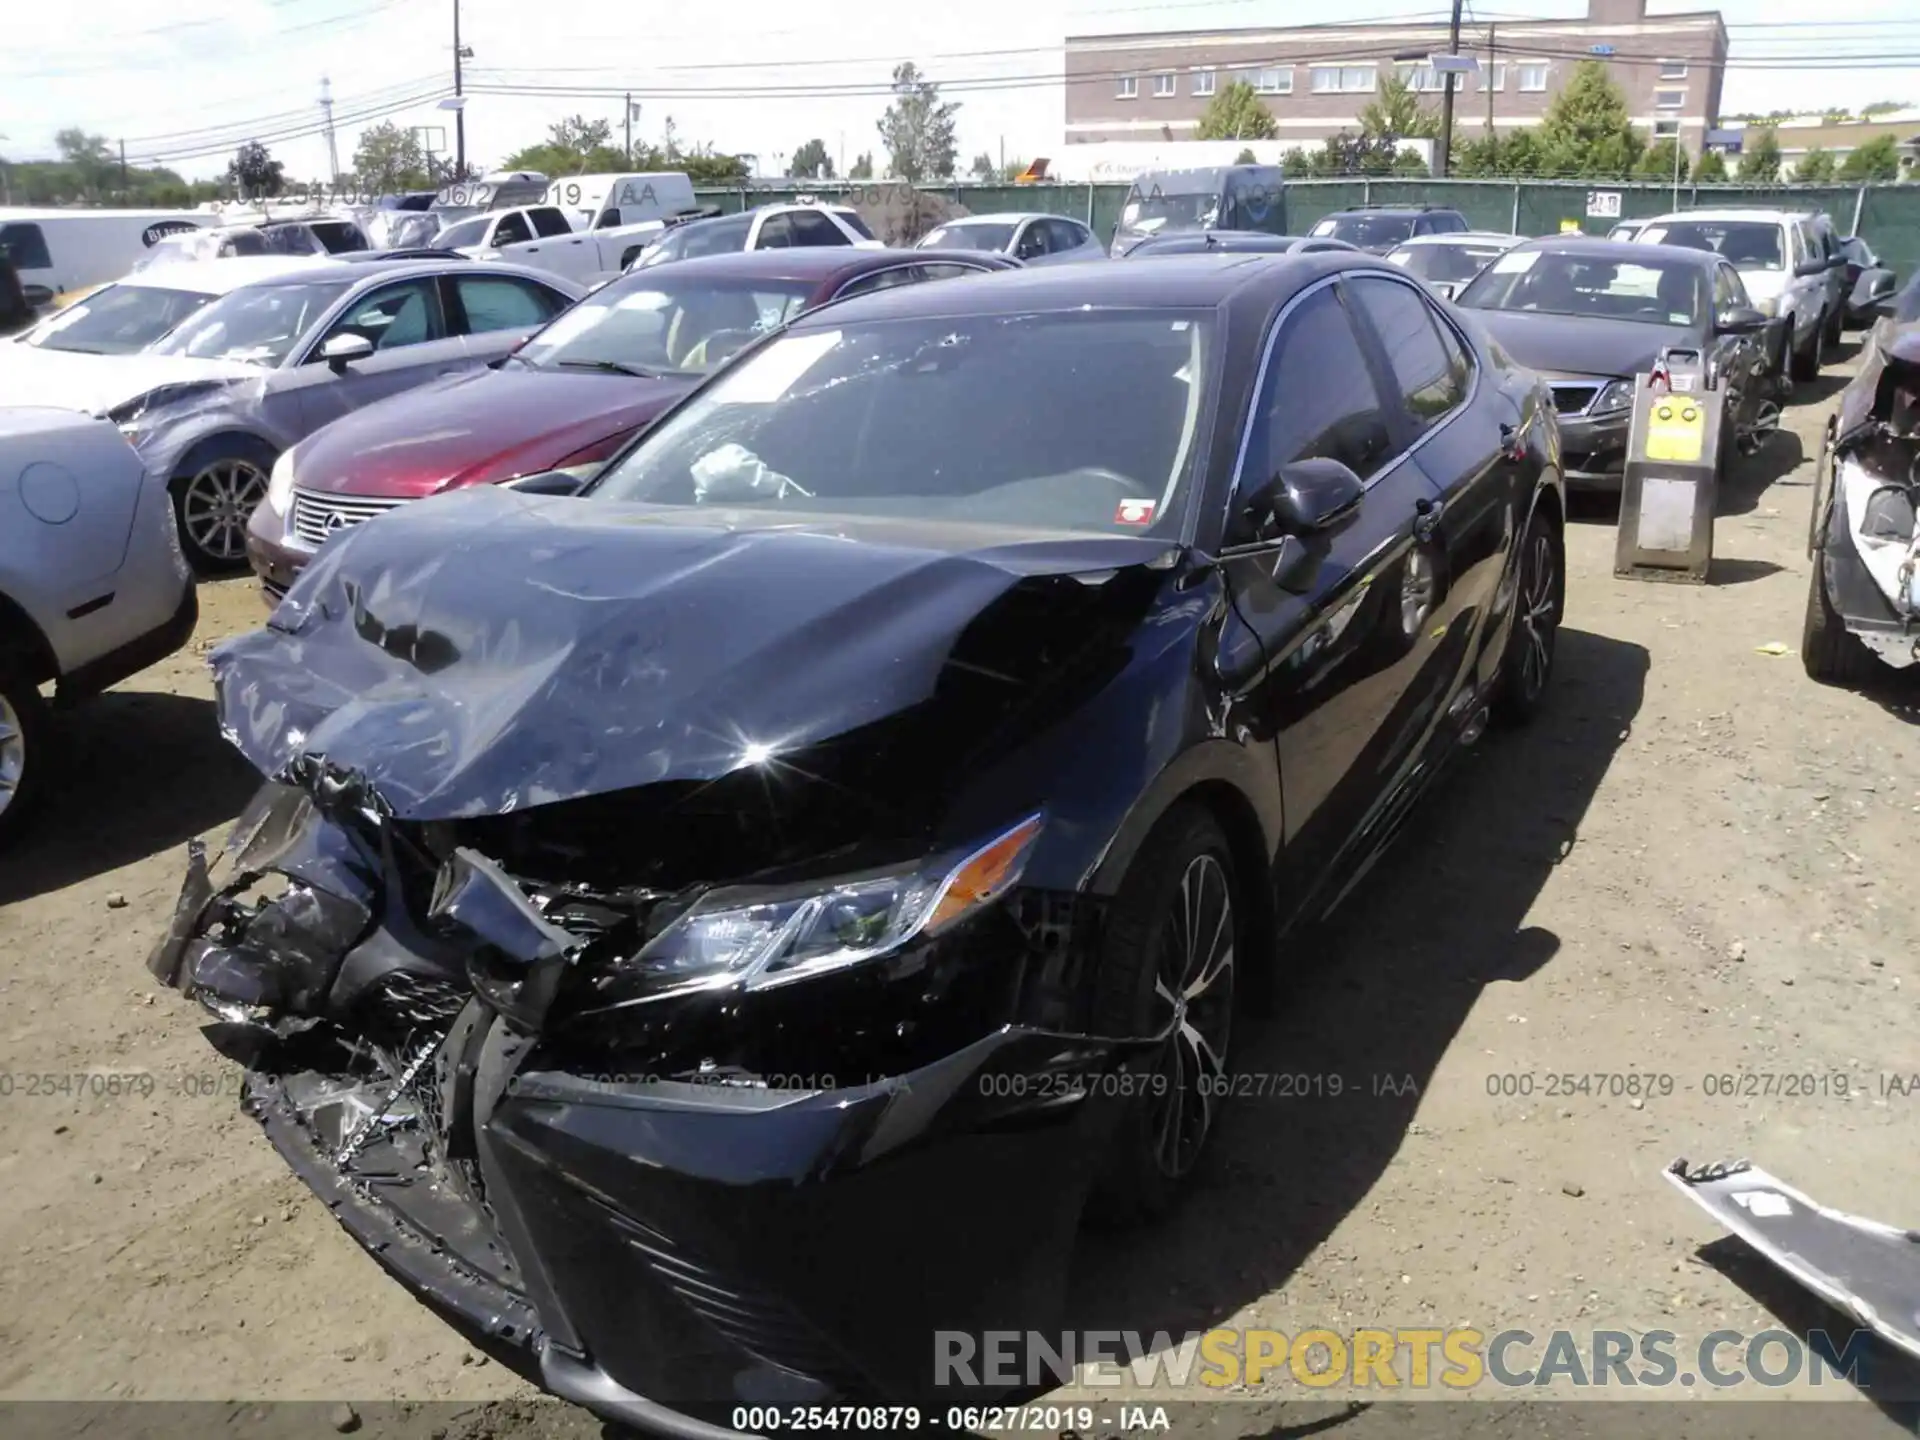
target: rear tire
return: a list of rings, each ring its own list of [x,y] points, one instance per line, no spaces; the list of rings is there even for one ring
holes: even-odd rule
[[[1872,678],[1881,667],[1877,658],[1858,637],[1849,632],[1831,603],[1825,588],[1823,558],[1818,552],[1812,559],[1800,655],[1807,676],[1820,684],[1854,687]]]
[[[1809,343],[1805,349],[1792,351],[1791,374],[1796,381],[1810,381],[1818,379],[1825,357],[1828,322],[1824,312],[1818,319]]]
[[[1559,539],[1551,522],[1537,504],[1523,538],[1513,602],[1513,617],[1493,705],[1494,717],[1506,726],[1529,724],[1544,705],[1557,649],[1557,634],[1564,607],[1564,570]]]
[[[0,851],[22,832],[42,794],[51,767],[49,718],[45,703],[24,668],[7,655],[0,655]]]
[[[1231,847],[1216,819],[1201,806],[1179,805],[1162,819],[1126,872],[1105,935],[1093,1008],[1095,1034],[1121,1036],[1152,1034],[1175,1027],[1151,1060],[1134,1073],[1143,1088],[1128,1099],[1106,1168],[1089,1196],[1088,1217],[1111,1226],[1147,1222],[1166,1214],[1200,1161],[1225,1097],[1235,984],[1235,942],[1242,915]]]

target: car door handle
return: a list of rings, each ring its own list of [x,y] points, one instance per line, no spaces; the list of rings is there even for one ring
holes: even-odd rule
[[[1431,541],[1444,509],[1443,503],[1423,498],[1415,502],[1414,534],[1417,540],[1423,543]]]

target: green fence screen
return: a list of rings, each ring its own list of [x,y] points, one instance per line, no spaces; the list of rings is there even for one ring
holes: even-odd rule
[[[1595,181],[1574,182],[1395,179],[1294,180],[1287,185],[1289,230],[1300,234],[1328,213],[1358,205],[1427,203],[1459,209],[1476,228],[1533,235],[1556,233],[1569,221],[1600,236],[1616,221],[1611,214],[1588,216],[1590,196],[1598,209],[1611,210],[1616,195],[1620,220],[1654,216],[1676,208],[1735,204],[1826,211],[1842,234],[1860,234],[1903,278],[1920,268],[1920,183],[1857,186],[1707,185]],[[1018,185],[962,183],[921,185],[921,190],[950,197],[971,212],[1014,211],[1064,214],[1087,222],[1103,240],[1112,234],[1128,187],[1119,183]],[[863,182],[776,182],[698,191],[701,202],[733,211],[803,193],[856,204],[878,189]]]

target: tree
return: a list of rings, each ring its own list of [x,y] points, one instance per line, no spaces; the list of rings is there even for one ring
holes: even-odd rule
[[[1378,98],[1364,106],[1359,115],[1362,133],[1371,137],[1390,136],[1396,138],[1436,138],[1439,132],[1439,118],[1423,106],[1418,95],[1403,79],[1396,75],[1384,80],[1379,86]]]
[[[1278,128],[1273,116],[1249,83],[1235,80],[1217,91],[1204,110],[1193,133],[1198,140],[1244,139],[1268,140],[1277,138]]]
[[[1258,163],[1257,158],[1251,147],[1243,147],[1237,154],[1233,163],[1237,165],[1252,164]]]
[[[1725,182],[1728,178],[1724,154],[1718,149],[1705,149],[1696,161],[1691,178],[1694,183],[1712,183]]]
[[[376,194],[401,192],[429,188],[430,177],[417,134],[387,121],[362,130],[354,155],[354,174],[359,188]]]
[[[629,168],[629,158],[625,149],[612,143],[612,127],[609,121],[575,114],[550,125],[546,140],[508,155],[504,168],[511,170],[531,170],[557,178],[573,175],[618,172]]]
[[[1858,113],[1862,119],[1871,119],[1879,115],[1897,112],[1907,107],[1906,102],[1886,101],[1882,100],[1872,103],[1861,108]]]
[[[1570,177],[1616,177],[1630,174],[1645,148],[1644,139],[1631,127],[1626,97],[1608,76],[1605,66],[1598,60],[1583,60],[1575,66],[1572,76],[1548,108],[1537,129],[1552,174]]]
[[[249,197],[268,197],[280,195],[284,188],[283,164],[272,158],[266,146],[256,141],[250,141],[240,146],[227,168],[226,180],[239,194]]]
[[[1838,177],[1843,180],[1854,182],[1889,181],[1898,179],[1900,174],[1899,154],[1895,137],[1889,134],[1865,141],[1849,153],[1839,166]]]
[[[78,127],[60,130],[55,137],[55,143],[64,164],[81,193],[88,198],[96,199],[108,191],[116,177],[117,163],[104,136],[88,134]]]
[[[1837,161],[1832,152],[1817,146],[1807,150],[1795,165],[1792,180],[1801,183],[1818,183],[1829,182],[1834,178]]]
[[[871,152],[864,152],[856,156],[854,163],[849,168],[848,179],[868,182],[874,178],[874,161]]]
[[[1667,137],[1654,142],[1643,154],[1635,168],[1635,174],[1643,178],[1671,180],[1676,174],[1685,176],[1689,169],[1677,138]]]
[[[1393,173],[1400,158],[1397,143],[1391,137],[1358,135],[1345,130],[1336,135],[1327,137],[1319,151],[1298,151],[1288,157],[1284,168],[1287,175],[1322,177],[1357,175],[1384,175]],[[1426,167],[1420,163],[1420,170],[1424,173]]]
[[[1750,141],[1743,138],[1742,152],[1737,171],[1737,178],[1743,182],[1776,183],[1780,178],[1782,158],[1776,132],[1770,128],[1761,128],[1753,133]]]
[[[1457,146],[1451,157],[1452,174],[1458,178],[1498,176],[1507,177],[1524,177],[1548,173],[1550,165],[1538,134],[1533,128],[1514,130],[1503,137],[1493,131]]]
[[[787,172],[790,178],[829,179],[835,178],[835,165],[822,139],[814,138],[803,143],[792,155]]]
[[[890,171],[896,176],[912,183],[929,178],[945,178],[953,175],[957,153],[955,133],[958,104],[940,101],[937,84],[924,78],[911,61],[896,65],[891,86],[896,97],[876,126],[888,151]]]
[[[971,164],[969,172],[973,179],[985,181],[997,178],[1000,169],[990,154],[981,152],[976,155]]]

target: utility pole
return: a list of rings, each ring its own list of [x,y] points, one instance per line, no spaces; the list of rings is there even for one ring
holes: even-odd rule
[[[460,0],[453,0],[454,91],[456,98],[463,96],[463,60],[472,53],[462,46],[460,34]],[[456,172],[462,180],[465,175],[465,163],[464,106],[456,108]]]
[[[633,162],[632,141],[632,124],[634,113],[634,107],[631,91],[625,93],[625,152],[626,162],[630,169]]]
[[[1497,62],[1496,27],[1490,23],[1488,28],[1487,49],[1488,64],[1483,76],[1483,83],[1487,96],[1487,125],[1489,140],[1495,135],[1495,95],[1494,78],[1497,72]]]
[[[1441,130],[1435,156],[1434,171],[1437,178],[1445,179],[1449,175],[1451,144],[1455,103],[1455,84],[1453,72],[1443,74]],[[1458,55],[1463,5],[1463,0],[1452,1],[1447,55]]]
[[[121,191],[123,199],[129,194],[129,188],[128,167],[126,157],[125,142],[122,138],[119,142],[119,156]]]
[[[337,141],[333,118],[333,103],[330,87],[330,78],[323,76],[321,82],[320,107],[323,114],[324,131],[329,159],[329,168],[327,183],[330,191],[337,186],[340,173],[337,152]]]

